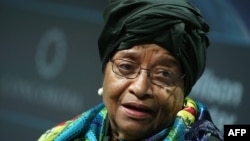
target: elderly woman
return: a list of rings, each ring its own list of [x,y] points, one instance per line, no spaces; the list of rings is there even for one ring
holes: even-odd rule
[[[60,141],[65,140],[108,141],[123,140],[134,141],[145,140],[160,141],[164,140],[169,141],[178,141],[189,140],[196,141],[223,140],[221,133],[213,123],[207,109],[203,104],[188,97],[193,86],[202,74],[204,70],[206,61],[206,50],[209,45],[209,41],[206,34],[210,28],[203,19],[198,9],[184,0],[112,0],[104,13],[105,20],[105,24],[99,39],[99,51],[104,75],[103,86],[99,92],[103,99],[103,103],[96,106],[71,120],[64,122],[49,130],[39,138],[40,141],[45,140],[51,140]]]

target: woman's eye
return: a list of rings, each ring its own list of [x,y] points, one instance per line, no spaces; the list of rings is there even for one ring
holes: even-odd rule
[[[164,70],[158,70],[157,73],[159,76],[168,78],[171,77],[172,73],[170,71]]]
[[[134,71],[135,69],[133,65],[134,64],[126,63],[120,63],[119,65],[119,69],[125,71]]]

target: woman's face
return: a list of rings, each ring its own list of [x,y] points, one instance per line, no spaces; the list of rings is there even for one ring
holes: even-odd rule
[[[142,139],[150,136],[169,126],[174,120],[178,111],[182,108],[184,101],[184,92],[183,94],[184,85],[183,79],[178,79],[182,74],[181,68],[179,62],[165,49],[155,44],[146,44],[132,47],[132,48],[116,52],[112,59],[107,64],[104,77],[103,86],[103,100],[107,108],[113,136],[120,139],[135,140]],[[133,64],[137,64],[142,68],[136,78],[132,72],[140,69]]]

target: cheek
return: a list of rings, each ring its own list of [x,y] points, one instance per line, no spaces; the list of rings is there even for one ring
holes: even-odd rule
[[[167,122],[165,123],[167,124],[171,124],[175,118],[178,111],[180,111],[182,109],[184,102],[184,95],[182,91],[183,90],[176,90],[179,88],[177,88],[167,97],[165,96],[161,96],[163,97],[159,98],[160,110],[160,114],[159,116],[160,120]]]
[[[121,78],[119,78],[111,71],[111,67],[108,65],[105,72],[104,76],[103,85],[103,100],[106,105],[106,106],[114,104],[119,102],[124,91],[125,91],[127,83],[125,79]]]

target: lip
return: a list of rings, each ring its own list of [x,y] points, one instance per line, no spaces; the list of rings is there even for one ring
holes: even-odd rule
[[[122,105],[127,116],[134,119],[143,119],[147,118],[151,116],[153,112],[153,110],[147,106],[143,105],[144,104],[132,103],[124,103],[126,104],[122,104]]]

